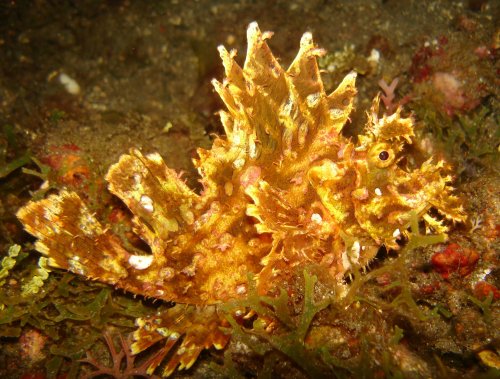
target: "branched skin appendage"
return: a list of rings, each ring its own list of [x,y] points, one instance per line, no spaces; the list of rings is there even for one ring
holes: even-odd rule
[[[408,228],[412,211],[422,218],[429,228],[441,233],[446,231],[444,220],[463,221],[465,217],[459,200],[453,194],[445,162],[430,159],[417,168],[402,164],[405,145],[413,143],[413,119],[401,115],[401,109],[388,116],[379,114],[379,97],[374,100],[364,133],[355,142],[343,136],[342,131],[354,106],[356,73],[349,73],[332,94],[325,94],[316,59],[325,52],[315,46],[310,33],[303,34],[298,55],[287,70],[283,69],[271,52],[266,41],[273,33],[260,31],[255,22],[248,27],[248,49],[244,66],[240,67],[234,59],[236,53],[219,47],[226,77],[222,82],[214,80],[213,85],[227,107],[219,113],[226,134],[215,139],[210,150],[199,149],[195,162],[204,190],[199,194],[190,189],[175,171],[168,168],[158,153],[146,155],[134,149],[111,167],[106,177],[110,191],[125,203],[133,215],[134,232],[149,245],[151,252],[140,254],[126,250],[120,238],[97,220],[77,194],[66,191],[26,205],[17,214],[27,231],[37,237],[36,249],[48,257],[48,264],[145,296],[181,303],[169,311],[139,322],[132,350],[139,352],[161,340],[166,340],[161,358],[150,366],[151,373],[172,348],[178,350],[163,372],[168,376],[176,367],[189,368],[203,348],[224,348],[229,338],[218,329],[221,321],[214,305],[246,296],[248,286],[248,273],[256,274],[259,293],[268,294],[288,280],[298,266],[314,263],[322,265],[339,281],[355,265],[361,268],[371,260],[380,246],[397,249],[397,241]],[[438,221],[428,213],[432,207],[442,216]],[[179,319],[180,312],[191,315]]]

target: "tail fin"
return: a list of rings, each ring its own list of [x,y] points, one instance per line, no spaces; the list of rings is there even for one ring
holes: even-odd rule
[[[118,162],[109,169],[107,176],[110,191],[119,197],[128,207],[133,215],[132,222],[135,232],[150,248],[152,252],[133,252],[125,249],[122,239],[110,229],[102,225],[87,207],[78,194],[64,190],[43,200],[29,203],[16,214],[27,231],[38,238],[35,248],[48,257],[51,266],[68,270],[77,274],[111,284],[136,294],[171,301],[202,303],[215,300],[206,295],[206,276],[193,276],[185,273],[203,269],[201,263],[190,245],[199,198],[174,171],[168,168],[158,154],[143,155],[137,150],[132,150],[130,154],[123,155]],[[185,244],[174,240],[181,234],[185,235]]]
[[[152,289],[144,289],[143,283],[132,269],[151,261],[152,255],[133,255],[125,250],[119,237],[103,227],[91,213],[79,196],[75,192],[62,191],[58,194],[50,196],[40,201],[29,203],[18,211],[17,215],[27,231],[38,239],[35,244],[35,249],[47,256],[50,266],[65,269],[77,274],[111,284],[131,292],[150,296],[161,297]]]

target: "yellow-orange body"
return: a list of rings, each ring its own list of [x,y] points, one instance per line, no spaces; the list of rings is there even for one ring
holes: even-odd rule
[[[405,144],[411,144],[414,137],[412,118],[403,117],[399,109],[392,115],[379,116],[378,96],[374,101],[364,133],[355,143],[342,135],[342,129],[348,121],[356,94],[354,73],[348,74],[333,94],[325,94],[316,59],[325,52],[314,45],[309,32],[302,37],[298,55],[287,70],[283,69],[272,54],[266,42],[272,33],[262,33],[254,22],[248,28],[248,49],[245,64],[241,68],[234,60],[235,53],[219,48],[226,74],[222,83],[214,80],[214,87],[228,108],[220,113],[226,136],[216,138],[210,151],[199,149],[196,164],[204,190],[199,194],[190,189],[177,174],[166,166],[159,154],[144,155],[137,150],[132,150],[111,167],[106,177],[110,191],[121,199],[132,212],[135,233],[149,245],[151,252],[127,252],[119,238],[93,216],[77,194],[65,191],[25,206],[17,213],[27,231],[38,238],[36,248],[49,258],[49,264],[116,286],[137,294],[175,302],[202,306],[216,304],[244,296],[247,290],[248,273],[256,274],[259,288],[264,293],[269,286],[287,280],[295,267],[313,262],[322,265],[338,280],[354,265],[365,265],[382,245],[396,250],[396,241],[407,228],[411,211],[416,212],[431,227],[443,232],[444,226],[427,213],[433,207],[444,218],[460,221],[464,217],[457,198],[451,195],[450,178],[444,173],[445,163],[428,160],[419,167],[403,167],[400,160]],[[227,339],[217,328],[217,323],[200,331],[192,320],[208,311],[206,307],[186,325],[161,328],[149,320],[140,320],[135,349],[139,352],[163,337],[185,335],[183,344],[187,352],[169,364],[168,375],[180,361],[182,367],[190,367],[203,347],[226,345]]]

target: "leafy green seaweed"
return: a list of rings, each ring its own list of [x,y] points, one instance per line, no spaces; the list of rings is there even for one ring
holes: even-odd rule
[[[16,265],[17,261],[17,257],[21,251],[21,245],[12,245],[8,251],[8,255],[3,258],[0,265],[1,266],[0,271],[0,286],[4,285],[7,277],[9,276],[9,271]]]
[[[475,297],[469,295],[468,298],[471,302],[480,308],[483,314],[484,319],[486,323],[491,324],[492,320],[492,316],[491,307],[494,298],[494,294],[491,290],[483,301]]]
[[[391,326],[382,315],[390,315],[396,311],[419,322],[441,315],[450,318],[450,313],[442,306],[436,305],[433,310],[427,310],[416,302],[412,294],[410,282],[410,263],[418,249],[445,241],[445,235],[428,235],[420,232],[418,216],[413,212],[407,234],[407,242],[396,258],[386,259],[381,266],[366,273],[363,267],[353,267],[350,284],[346,284],[343,296],[341,291],[318,302],[314,301],[314,289],[317,283],[317,276],[312,274],[309,267],[303,270],[304,285],[298,298],[303,298],[301,310],[297,312],[291,311],[293,301],[285,290],[281,289],[275,297],[258,295],[254,276],[249,276],[249,290],[246,298],[223,305],[222,309],[227,313],[227,319],[231,327],[232,338],[245,344],[259,355],[264,357],[264,363],[272,361],[276,354],[285,356],[310,377],[363,378],[371,377],[375,369],[381,370],[387,378],[400,379],[405,375],[393,353],[398,350],[405,331],[399,326]],[[375,322],[382,323],[387,331],[373,334],[373,331],[360,329],[352,332],[352,338],[359,341],[360,350],[358,354],[347,359],[336,356],[333,349],[306,341],[314,318],[324,309],[325,317],[352,323],[358,327]],[[395,275],[395,280],[384,288],[372,285],[375,278],[388,274]],[[259,376],[272,377],[272,369],[265,363]],[[366,320],[355,322],[356,314]],[[251,323],[244,321],[250,317]],[[232,367],[225,362],[224,366]]]
[[[313,377],[326,377],[330,376],[320,358],[326,353],[320,350],[308,347],[305,340],[313,319],[322,310],[329,306],[333,299],[327,298],[318,302],[314,301],[314,289],[318,278],[306,269],[303,273],[304,277],[304,296],[302,312],[294,318],[290,313],[289,304],[290,300],[287,292],[281,289],[278,297],[260,296],[257,291],[254,277],[249,278],[249,289],[247,298],[235,301],[221,307],[227,314],[227,319],[232,328],[232,335],[247,345],[259,355],[265,355],[275,349],[286,356],[305,372]],[[235,310],[248,309],[256,312],[258,316],[253,322],[251,328],[244,328],[232,315]],[[278,332],[270,332],[266,330],[270,323],[269,319],[278,321],[281,327]],[[333,365],[333,359],[328,362]],[[270,367],[264,366],[268,371]]]
[[[92,348],[102,335],[102,331],[108,328],[116,329],[124,333],[130,332],[134,326],[135,317],[148,316],[154,309],[131,297],[113,290],[108,286],[86,280],[69,273],[53,272],[39,283],[38,291],[25,291],[25,285],[12,285],[0,287],[0,303],[4,305],[0,312],[0,338],[15,338],[21,336],[26,327],[35,328],[48,337],[49,353],[46,362],[47,377],[56,377],[61,371],[67,373],[69,378],[76,378],[80,365],[79,360]],[[9,278],[19,283],[34,283],[33,279],[39,275],[34,257],[33,257],[9,272]]]
[[[0,179],[4,178],[16,170],[30,163],[31,159],[31,155],[27,152],[21,153],[19,151],[20,149],[14,133],[14,126],[7,124],[2,127],[0,142]],[[10,150],[16,156],[9,161]]]
[[[366,274],[361,274],[360,268],[355,268],[353,275],[354,279],[350,288],[343,302],[346,307],[356,301],[363,301],[378,309],[391,309],[405,307],[418,319],[423,321],[432,316],[432,313],[425,314],[414,300],[411,292],[411,288],[409,280],[409,263],[411,260],[411,255],[416,249],[444,242],[446,238],[445,234],[431,235],[421,234],[419,230],[419,219],[413,211],[412,214],[409,227],[408,240],[406,244],[395,259],[372,271]],[[370,281],[384,274],[390,274],[397,273],[398,279],[394,281],[388,286],[383,289],[387,291],[398,289],[400,293],[389,303],[384,302],[377,298],[372,297],[370,299],[360,295],[362,287]]]

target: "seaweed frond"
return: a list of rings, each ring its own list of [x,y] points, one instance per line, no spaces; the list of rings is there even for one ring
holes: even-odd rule
[[[418,215],[414,212],[410,216],[410,224],[407,243],[396,258],[380,267],[364,275],[361,272],[358,267],[352,275],[354,279],[343,301],[343,303],[346,308],[356,301],[363,301],[379,309],[393,309],[405,306],[418,320],[424,320],[431,316],[422,312],[420,308],[413,298],[409,278],[409,262],[413,253],[416,249],[444,242],[447,236],[443,233],[439,234],[423,234],[420,232]],[[373,297],[367,298],[362,295],[361,290],[366,283],[385,274],[390,274],[397,273],[398,278],[383,290],[387,291],[397,289],[400,293],[389,303],[383,302],[379,298]]]
[[[285,355],[306,373],[312,377],[326,377],[328,370],[321,360],[324,354],[321,350],[311,348],[306,344],[305,339],[315,316],[332,302],[332,298],[326,298],[321,301],[314,301],[314,289],[318,278],[305,269],[303,273],[304,277],[304,287],[302,311],[297,315],[291,314],[289,305],[290,299],[286,291],[281,289],[278,297],[262,296],[257,293],[254,277],[250,278],[248,296],[242,300],[238,300],[222,306],[223,310],[227,312],[227,319],[231,326],[233,337],[244,343],[259,355],[265,355],[273,350],[278,351]],[[245,327],[234,317],[234,313],[241,315],[244,308],[247,315],[258,314],[250,327]]]
[[[17,257],[21,251],[21,245],[12,245],[8,251],[8,255],[3,258],[1,262],[0,275],[0,286],[4,285],[11,269],[16,265],[17,261]]]

